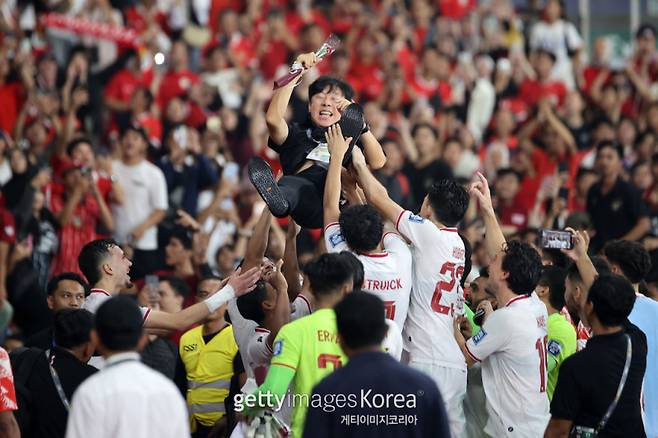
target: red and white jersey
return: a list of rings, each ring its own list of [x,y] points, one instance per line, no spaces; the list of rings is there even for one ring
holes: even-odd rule
[[[82,306],[82,308],[94,314],[96,313],[98,309],[101,305],[112,297],[110,293],[102,289],[92,288],[89,296],[85,300]],[[139,306],[140,311],[143,317],[143,321],[147,321],[146,320],[151,311],[151,308]]]
[[[380,297],[386,306],[386,317],[396,322],[401,331],[404,325],[407,315],[412,284],[412,255],[406,243],[398,234],[390,232],[384,234],[382,239],[384,251],[380,253],[371,254],[353,253],[362,262],[364,269],[364,282],[362,286],[362,290],[372,293]],[[338,223],[333,223],[326,226],[324,235],[327,252],[336,253],[343,251],[351,251],[342,234]]]
[[[460,280],[464,271],[465,251],[463,242],[455,228],[438,228],[433,222],[404,210],[398,218],[396,224],[396,229],[412,243],[413,273],[413,286],[408,313],[403,334],[405,349],[409,352],[410,362],[424,363],[453,368],[466,369],[464,357],[454,337],[453,328],[453,315],[457,312],[460,305]]]
[[[500,308],[487,317],[478,334],[467,341],[466,348],[472,359],[482,363],[482,377],[489,417],[485,430],[490,436],[501,437],[529,437],[542,436],[550,418],[548,397],[546,392],[547,372],[546,350],[547,336],[546,326],[548,317],[545,305],[534,295],[520,295],[510,300],[505,307]]]
[[[312,308],[309,300],[301,293],[293,300],[291,308],[292,308],[291,313],[290,321],[293,321],[308,315],[312,314]]]
[[[247,346],[246,356],[249,368],[251,369],[255,378],[257,384],[260,385],[264,382],[273,353],[272,349],[268,344],[268,340],[270,335],[270,331],[262,327],[256,327],[253,332]]]
[[[577,328],[577,351],[581,351],[585,348],[588,341],[591,337],[592,333],[590,328],[584,325],[582,321],[579,321]]]

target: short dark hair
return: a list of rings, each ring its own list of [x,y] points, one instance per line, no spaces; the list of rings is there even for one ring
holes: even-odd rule
[[[608,274],[612,274],[611,268],[608,262],[602,257],[596,256],[590,258],[595,269],[599,275]],[[567,278],[572,282],[582,283],[583,281],[577,266],[576,264],[572,264],[567,270]]]
[[[68,157],[72,156],[73,153],[76,148],[81,144],[89,144],[93,151],[93,144],[91,140],[89,138],[85,137],[80,137],[70,141],[67,145],[66,150]]]
[[[340,254],[330,253],[321,254],[318,258],[307,263],[304,268],[304,272],[308,277],[311,291],[314,296],[323,296],[335,294],[337,288],[342,287],[346,282],[351,282],[354,276],[352,269],[352,263]]]
[[[633,309],[634,303],[636,298],[634,289],[630,282],[625,278],[621,276],[613,274],[599,275],[590,288],[586,301],[593,303],[594,311],[602,325],[609,327],[620,325],[624,323]]]
[[[343,251],[340,253],[350,265],[353,276],[353,290],[360,290],[364,282],[365,276],[364,268],[362,262],[352,253],[348,251]]]
[[[455,226],[462,220],[469,204],[469,196],[465,189],[453,179],[443,179],[433,183],[428,190],[427,194],[431,208],[439,221],[446,226]]]
[[[184,248],[188,250],[192,249],[193,245],[193,240],[192,233],[188,229],[181,226],[177,226],[173,228],[169,237],[169,242],[173,237],[179,240]]]
[[[560,311],[565,305],[565,289],[566,269],[556,266],[544,266],[539,280],[538,285],[548,287],[549,291],[548,300],[551,306]]]
[[[572,263],[568,256],[558,249],[550,248],[542,248],[542,253],[543,259],[550,261],[554,265],[565,269],[569,267]],[[538,241],[541,239],[538,237]]]
[[[531,294],[537,285],[541,274],[542,266],[541,258],[537,251],[529,244],[516,240],[509,240],[505,247],[501,264],[502,270],[508,273],[507,283],[510,290],[518,295]]]
[[[380,298],[370,293],[359,291],[354,291],[341,300],[335,307],[337,329],[342,341],[348,348],[355,349],[381,345],[386,336],[388,329],[385,319],[385,308],[384,304]]]
[[[412,132],[411,130],[412,137],[416,137],[415,136],[419,130],[424,128],[429,129],[432,133],[434,137],[438,137],[438,132],[436,128],[431,124],[426,122],[421,122],[416,124],[412,127]]]
[[[101,267],[104,260],[109,257],[111,248],[119,244],[113,239],[97,239],[86,244],[82,249],[78,257],[78,264],[81,271],[91,286],[94,286],[102,278]]]
[[[522,181],[522,177],[520,173],[510,167],[505,167],[498,169],[496,173],[496,179],[502,178],[502,177],[510,175],[515,176],[517,180],[519,183]]]
[[[335,89],[339,89],[347,100],[351,100],[354,96],[354,91],[352,87],[346,82],[336,78],[328,76],[321,76],[309,85],[309,102],[313,96],[322,92],[327,88],[331,91]]]
[[[623,160],[624,154],[623,147],[619,143],[606,140],[599,142],[596,147],[596,154],[598,155],[603,149],[608,148],[613,149],[617,154],[620,159]]]
[[[384,226],[382,218],[378,211],[370,205],[356,205],[350,206],[342,211],[339,218],[339,223],[341,232],[350,248],[358,252],[365,252],[374,250],[381,242]]]
[[[55,313],[53,320],[53,338],[56,346],[67,349],[72,349],[80,346],[86,343],[90,340],[90,333],[94,325],[94,316],[88,311],[84,309],[63,309]]]
[[[163,276],[159,278],[159,282],[168,282],[174,292],[177,296],[181,296],[184,298],[188,298],[190,291],[188,284],[182,279],[178,277],[171,275]]]
[[[646,277],[651,269],[651,258],[648,252],[643,245],[638,242],[623,240],[614,240],[606,243],[603,249],[604,256],[612,263],[618,265],[624,275],[632,284],[636,284]]]
[[[130,297],[120,295],[109,299],[101,305],[96,313],[95,322],[95,327],[101,342],[107,348],[113,351],[124,351],[135,350],[143,333],[143,317],[134,299]]]
[[[265,313],[262,308],[262,303],[267,297],[266,281],[262,280],[258,280],[255,287],[252,291],[237,298],[236,304],[241,315],[246,319],[251,320],[261,325],[263,322],[265,317]]]
[[[78,283],[83,287],[84,291],[85,297],[89,296],[91,291],[89,286],[79,274],[71,272],[64,272],[50,279],[47,285],[47,295],[51,296],[57,288],[60,282],[65,280],[74,281]]]

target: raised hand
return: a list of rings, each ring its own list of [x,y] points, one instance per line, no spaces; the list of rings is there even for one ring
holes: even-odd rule
[[[301,54],[297,57],[295,62],[299,64],[303,67],[305,72],[314,66],[318,61],[316,54],[313,52],[308,52],[310,53]]]
[[[589,234],[585,231],[577,231],[572,228],[566,228],[566,230],[572,233],[573,248],[570,250],[563,250],[561,251],[574,261],[577,261],[583,258],[588,256],[588,251],[590,239]]]
[[[482,173],[478,172],[476,175],[476,181],[472,183],[469,192],[473,196],[474,196],[478,199],[480,207],[483,211],[485,211],[493,213],[494,210],[489,185],[487,180]]]
[[[325,137],[327,142],[329,151],[332,157],[337,157],[341,159],[345,155],[347,151],[352,138],[350,137],[346,139],[343,136],[342,131],[339,124],[335,124],[330,126],[325,133]]]
[[[261,275],[261,271],[260,267],[255,267],[243,273],[241,272],[241,268],[238,268],[230,278],[228,284],[233,288],[236,297],[243,295],[252,290],[255,286]]]

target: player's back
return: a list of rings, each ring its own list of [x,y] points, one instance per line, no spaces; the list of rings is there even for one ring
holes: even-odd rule
[[[547,393],[547,364],[546,360],[547,324],[547,313],[545,305],[534,295],[519,295],[510,301],[505,307],[496,311],[496,317],[502,324],[495,324],[496,328],[504,332],[507,340],[501,343],[500,349],[488,357],[482,364],[483,378],[487,402],[498,415],[505,425],[514,424],[514,436],[536,436],[539,430],[543,431],[549,419],[549,405]],[[490,411],[490,425],[496,421]]]
[[[293,389],[293,401],[294,405],[292,417],[293,430],[301,434],[309,400],[296,395],[300,394],[310,396],[315,385],[336,369],[346,364],[347,359],[338,343],[338,333],[336,323],[336,317],[333,309],[321,309],[308,316],[301,318],[282,327],[273,345],[273,355],[271,365],[277,365],[286,367],[296,370],[292,385]]]
[[[401,236],[394,232],[385,233],[382,239],[384,251],[376,253],[361,253],[352,251],[341,232],[339,224],[333,223],[326,226],[325,231],[325,242],[328,252],[334,252],[349,251],[354,253],[358,259],[362,262],[364,270],[364,282],[362,286],[362,290],[375,294],[384,302],[388,319],[394,320],[402,331],[407,315],[412,284],[412,257],[410,249]]]
[[[459,306],[460,294],[459,282],[463,274],[465,261],[465,251],[463,242],[456,228],[439,228],[430,221],[405,211],[400,217],[397,224],[398,230],[412,242],[413,276],[413,286],[408,313],[403,336],[406,348],[409,352],[411,361],[416,362],[465,369],[465,360],[454,338],[453,329],[454,314]]]

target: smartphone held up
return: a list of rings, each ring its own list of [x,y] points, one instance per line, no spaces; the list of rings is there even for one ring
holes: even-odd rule
[[[569,250],[573,249],[573,236],[571,232],[567,231],[546,229],[542,229],[540,235],[540,244],[543,249],[548,249]]]

